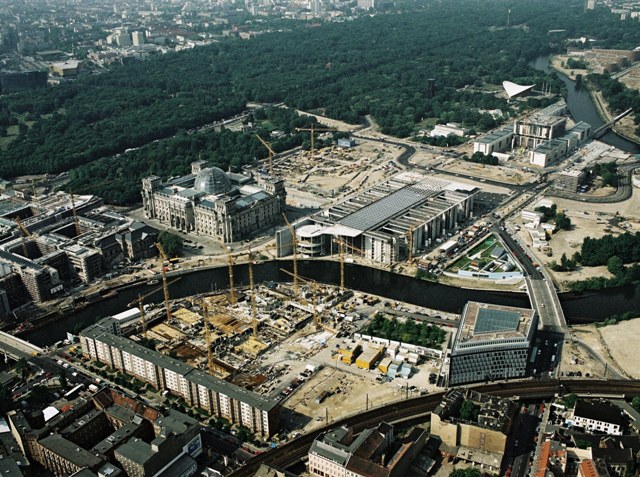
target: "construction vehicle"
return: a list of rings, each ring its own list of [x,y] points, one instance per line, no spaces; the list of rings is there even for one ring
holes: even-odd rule
[[[256,136],[260,142],[264,145],[268,152],[269,175],[273,177],[273,156],[276,154],[267,142],[258,135],[256,133]]]
[[[168,257],[160,243],[156,243],[156,247],[159,251],[163,263],[161,267],[162,275],[162,279],[166,312],[167,317],[167,321],[171,320],[171,311],[167,278],[167,269],[165,263],[168,265],[169,263]]]
[[[314,133],[317,132],[334,132],[338,130],[334,128],[316,128],[314,124],[312,123],[310,128],[296,128],[296,131],[310,131],[310,153],[312,156],[315,152],[314,143],[315,138]]]

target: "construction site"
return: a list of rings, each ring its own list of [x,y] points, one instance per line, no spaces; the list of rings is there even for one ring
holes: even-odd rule
[[[227,382],[256,393],[284,407],[285,428],[291,430],[319,425],[326,419],[326,407],[329,402],[342,415],[402,397],[397,393],[424,393],[438,385],[445,348],[457,323],[456,316],[435,312],[411,305],[381,301],[378,297],[356,293],[343,287],[323,285],[292,272],[292,283],[253,284],[253,256],[227,254],[231,287],[223,292],[197,295],[177,300],[170,300],[170,287],[176,280],[167,279],[167,266],[163,267],[162,285],[130,303],[133,308],[113,317],[123,335],[136,342]],[[439,335],[439,343],[432,348],[388,339],[365,333],[372,317],[403,322],[411,320]],[[243,287],[234,287],[234,266],[244,258],[248,258],[250,284]],[[164,303],[156,305],[146,302],[161,289],[164,293]],[[355,399],[364,390],[371,402]],[[344,400],[352,392],[354,399]],[[426,324],[430,320],[438,324]]]

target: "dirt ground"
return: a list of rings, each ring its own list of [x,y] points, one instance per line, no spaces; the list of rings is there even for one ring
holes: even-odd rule
[[[597,329],[616,364],[630,376],[636,379],[640,379],[640,367],[638,363],[637,350],[635,347],[637,344],[637,337],[640,336],[640,319],[634,319],[613,325],[602,327]]]
[[[595,325],[587,325],[583,326],[576,326],[571,328],[572,334],[575,339],[569,343],[565,343],[562,354],[562,360],[558,369],[566,376],[568,372],[581,372],[583,377],[588,374],[595,377],[603,377],[605,368],[602,362],[607,361],[606,357],[607,355],[599,336]],[[598,355],[602,361],[596,360],[593,356],[582,343]]]
[[[471,175],[482,178],[499,181],[504,183],[520,185],[534,182],[538,177],[538,173],[527,172],[517,169],[501,166],[485,166],[481,164],[470,163],[456,159],[450,159],[442,164],[441,168],[450,172],[454,172]]]
[[[570,259],[575,252],[579,251],[585,237],[599,238],[610,233],[616,235],[628,231],[632,232],[640,231],[640,191],[634,187],[632,197],[624,202],[609,204],[588,203],[553,197],[547,198],[556,204],[558,209],[563,211],[572,221],[572,230],[556,232],[548,243],[554,252],[550,258],[542,252],[531,248],[527,249],[547,266],[554,260],[558,262],[564,252]],[[575,272],[553,272],[548,269],[557,283],[561,285],[566,282],[587,279],[596,276],[612,276],[603,265],[602,267],[579,267]],[[521,226],[521,230],[517,233],[524,243],[531,244],[532,239],[519,216],[513,222]],[[625,218],[616,225],[611,222],[616,216]]]

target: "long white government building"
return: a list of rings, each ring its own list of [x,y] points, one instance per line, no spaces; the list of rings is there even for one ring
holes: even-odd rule
[[[474,186],[415,173],[403,173],[393,177],[316,214],[295,223],[297,253],[306,257],[315,257],[337,253],[340,240],[347,244],[347,252],[352,254],[354,250],[361,250],[364,257],[380,263],[390,264],[403,260],[408,254],[410,244],[414,255],[432,244],[437,239],[444,236],[472,215],[474,196],[480,190]],[[293,240],[289,229],[284,228],[276,232],[278,257],[282,257],[293,254]]]

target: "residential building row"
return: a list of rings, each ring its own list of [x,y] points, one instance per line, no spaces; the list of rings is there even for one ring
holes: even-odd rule
[[[161,391],[166,391],[181,398],[189,405],[207,411],[210,415],[226,419],[232,424],[245,426],[257,435],[268,437],[278,432],[280,406],[277,402],[191,367],[183,362],[147,348],[127,338],[118,335],[118,326],[109,317],[81,331],[80,341],[84,357],[104,363],[110,367],[129,374]]]

